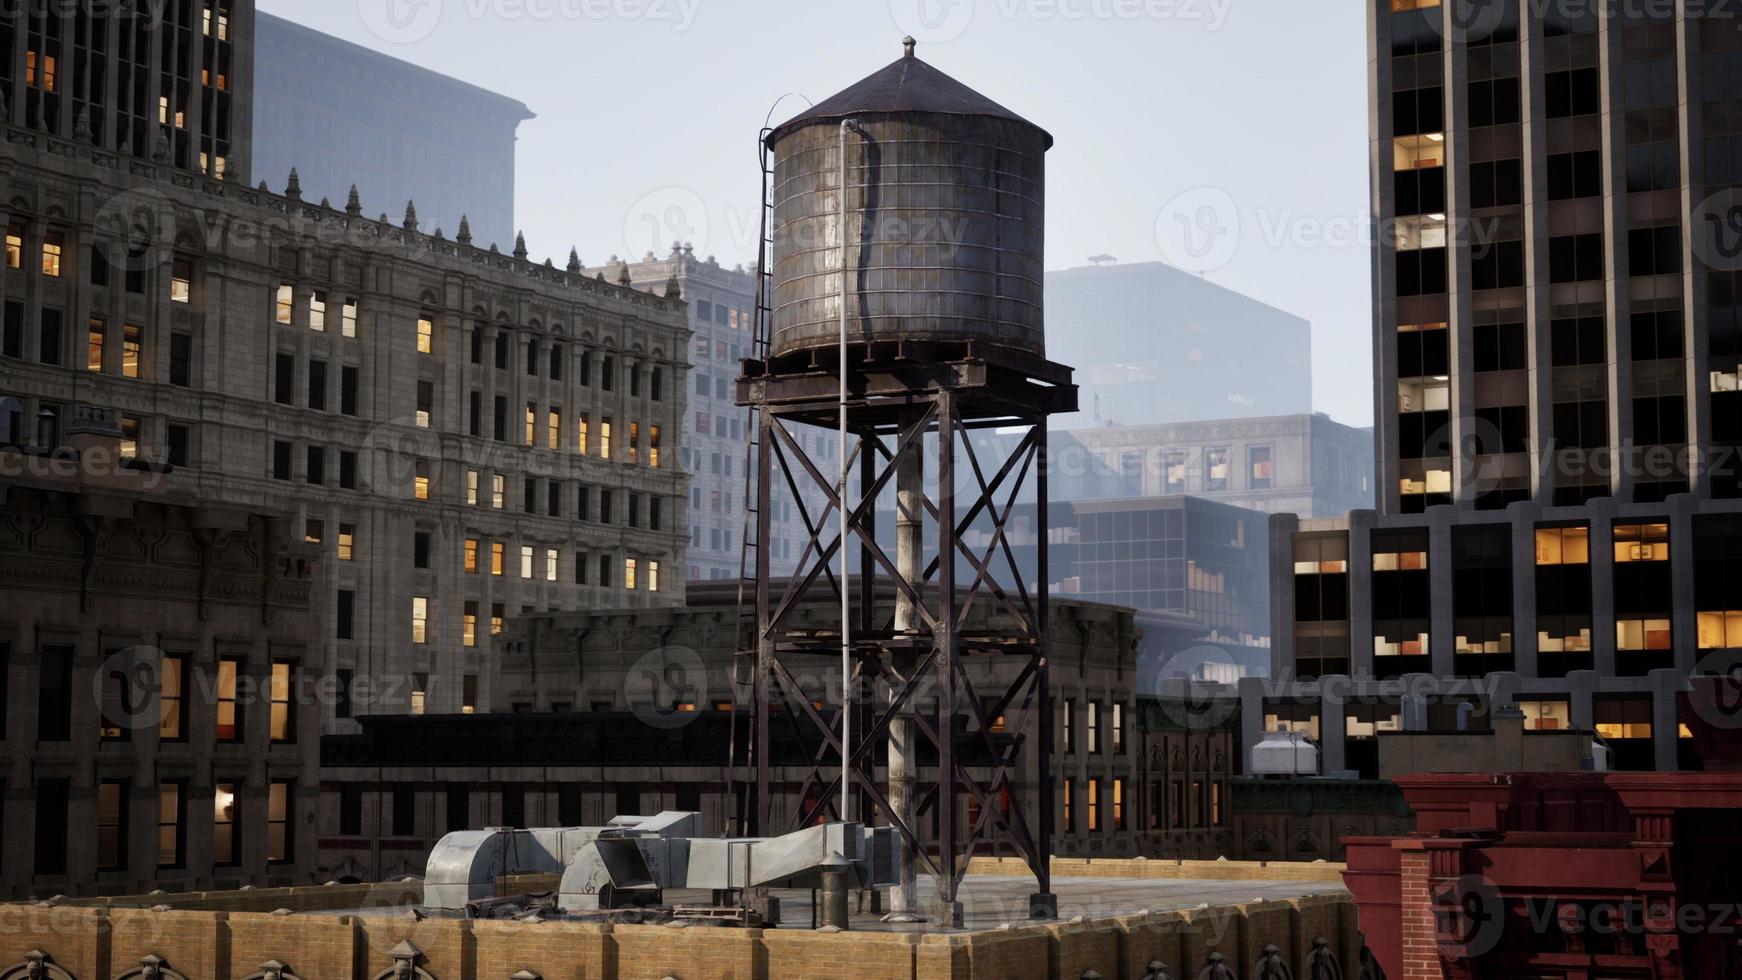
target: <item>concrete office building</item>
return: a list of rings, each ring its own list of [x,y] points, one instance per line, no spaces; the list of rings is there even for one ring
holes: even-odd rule
[[[499,244],[505,252],[515,240],[515,172],[517,128],[535,115],[519,101],[262,12],[257,15],[253,47],[256,73],[253,148],[257,174],[276,180],[297,168],[307,198],[344,203],[353,185],[371,208],[415,202],[426,228],[457,233],[463,215],[479,245]]]
[[[185,470],[199,500],[285,516],[325,556],[326,662],[341,692],[325,705],[329,730],[345,730],[351,715],[372,712],[461,712],[488,702],[488,635],[509,617],[535,610],[682,604],[689,482],[679,466],[690,332],[679,301],[530,261],[523,247],[510,256],[425,232],[411,209],[396,223],[308,203],[294,184],[282,194],[258,191],[160,159],[144,162],[39,128],[7,126],[0,147],[6,252],[0,283],[4,308],[4,394],[15,399],[26,445],[52,450],[81,406],[112,407],[120,417],[125,455]],[[236,4],[236,21],[248,22],[249,4]]]
[[[246,184],[252,172],[249,136],[252,129],[255,13],[253,0],[186,0],[174,3],[38,3],[9,5],[0,19],[0,119],[98,152],[190,170],[217,179]]]
[[[65,894],[122,894],[153,888],[184,891],[307,882],[316,864],[314,809],[317,802],[320,713],[314,696],[327,656],[319,548],[305,543],[285,513],[202,498],[198,470],[165,468],[123,456],[121,415],[87,403],[72,417],[39,421],[63,427],[59,439],[33,445],[10,419],[23,409],[13,398],[0,398],[5,425],[0,437],[0,622],[0,748],[5,836],[0,848],[0,896],[11,901]]]
[[[1372,432],[1343,425],[1321,414],[1256,418],[1236,418],[1143,425],[1108,426],[1055,433],[1050,451],[1056,497],[1073,500],[1186,494],[1267,513],[1292,513],[1304,517],[1330,517],[1373,506],[1374,446]]]
[[[739,374],[741,359],[752,356],[756,287],[754,270],[722,267],[712,255],[699,260],[689,245],[680,245],[663,259],[648,254],[638,261],[611,260],[593,271],[615,282],[625,275],[636,288],[662,289],[674,276],[690,309],[693,338],[689,354],[693,380],[688,389],[689,409],[683,420],[685,449],[680,459],[691,476],[688,578],[692,581],[717,581],[754,573],[754,563],[740,564],[746,532],[754,532],[754,520],[747,522],[747,508],[754,498],[747,496],[748,410],[735,405],[733,386]],[[792,574],[808,536],[792,490],[783,483],[771,488],[775,533],[768,544],[775,574]],[[834,438],[829,432],[802,428],[794,433],[817,458],[832,458]],[[825,495],[817,488],[800,486],[811,521],[821,520]]]
[[[1048,359],[1075,367],[1081,411],[1053,419],[1054,429],[1080,429],[1109,424],[1130,426],[1240,417],[1272,417],[1312,411],[1311,326],[1307,321],[1162,263],[1087,266],[1045,274]]]
[[[1246,688],[1248,735],[1268,722],[1318,731],[1328,768],[1343,769],[1348,743],[1385,727],[1436,728],[1482,725],[1460,701],[1518,702],[1532,728],[1594,728],[1612,744],[1623,768],[1677,769],[1685,736],[1674,706],[1690,674],[1733,670],[1742,641],[1742,485],[1733,455],[1739,432],[1736,267],[1711,215],[1742,178],[1731,159],[1742,90],[1731,67],[1742,54],[1742,21],[1689,4],[1547,6],[1492,0],[1455,19],[1435,1],[1369,3],[1373,210],[1394,234],[1375,253],[1375,351],[1379,507],[1338,522],[1272,518],[1275,669],[1297,680],[1283,689]],[[1393,679],[1424,678],[1407,696],[1372,699]],[[1351,675],[1352,685],[1313,682]]]

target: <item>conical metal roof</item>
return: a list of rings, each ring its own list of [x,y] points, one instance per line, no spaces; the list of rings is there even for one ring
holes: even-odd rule
[[[880,113],[922,113],[1002,118],[1041,128],[916,57],[914,38],[906,37],[903,57],[775,128],[767,138],[770,144],[795,128],[817,122],[837,121],[858,115]],[[1042,130],[1049,149],[1054,141]]]

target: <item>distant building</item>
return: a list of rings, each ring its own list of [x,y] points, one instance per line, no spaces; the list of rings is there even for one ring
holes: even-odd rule
[[[464,214],[481,248],[498,242],[506,253],[514,239],[516,127],[534,116],[523,103],[262,12],[255,15],[254,175],[278,188],[294,166],[298,170],[305,197],[343,206],[354,183],[368,214],[399,213],[414,200],[424,227],[455,235]]]
[[[1053,434],[1050,451],[1055,499],[1094,499],[1187,494],[1267,513],[1291,513],[1306,517],[1335,517],[1373,504],[1374,443],[1371,431],[1343,425],[1322,414],[1090,428]]]
[[[1070,429],[1107,424],[1141,425],[1222,418],[1280,416],[1312,411],[1311,325],[1303,319],[1161,263],[1085,266],[1046,274],[1047,355],[1051,360],[1073,366],[1082,392],[1080,413],[1055,418],[1054,427]]]
[[[695,581],[736,579],[756,568],[740,564],[746,525],[748,410],[734,404],[734,387],[742,359],[752,357],[753,319],[756,306],[755,272],[723,267],[712,256],[699,260],[686,245],[661,259],[647,253],[640,261],[626,262],[616,259],[587,272],[618,283],[626,273],[632,287],[660,291],[675,277],[690,311],[693,336],[689,354],[692,377],[688,411],[683,421],[683,467],[691,474],[688,579]],[[791,575],[809,537],[790,489],[781,481],[771,489],[775,531],[769,544],[773,572],[778,575]],[[800,427],[793,433],[817,459],[833,458],[833,433]],[[813,489],[804,496],[813,522],[823,515],[822,493]]]

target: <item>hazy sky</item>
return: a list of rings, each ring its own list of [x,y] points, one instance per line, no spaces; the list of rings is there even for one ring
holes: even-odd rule
[[[753,259],[759,200],[756,137],[775,100],[790,91],[818,101],[899,57],[902,34],[919,38],[919,56],[1050,131],[1057,141],[1049,157],[1048,268],[1069,267],[1101,253],[1131,262],[1165,260],[1313,321],[1316,408],[1350,424],[1371,424],[1364,12],[1353,0],[533,0],[258,0],[261,9],[522,100],[539,116],[520,128],[517,211],[533,256],[563,262],[572,244],[586,263],[667,248],[679,237],[730,266]],[[773,114],[779,122],[805,105],[790,99]],[[402,202],[368,204],[395,213]]]

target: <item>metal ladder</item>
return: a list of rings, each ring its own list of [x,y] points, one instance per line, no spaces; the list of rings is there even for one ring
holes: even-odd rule
[[[744,461],[743,520],[738,581],[733,665],[731,673],[733,718],[729,730],[727,771],[728,789],[721,806],[742,805],[723,822],[739,835],[749,833],[749,808],[761,804],[750,799],[756,761],[751,757],[753,740],[745,738],[746,773],[741,776],[739,764],[739,691],[753,690],[760,679],[756,675],[758,621],[750,599],[754,600],[757,549],[767,545],[761,541],[757,488],[755,482],[760,441],[760,409],[751,405],[747,410],[747,437]],[[770,353],[773,234],[772,172],[766,138],[773,130],[765,126],[758,138],[762,191],[758,260],[756,266],[756,290],[750,358],[764,361]],[[732,791],[739,786],[746,788],[741,795]],[[751,726],[756,724],[756,714],[751,714]]]

